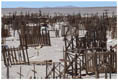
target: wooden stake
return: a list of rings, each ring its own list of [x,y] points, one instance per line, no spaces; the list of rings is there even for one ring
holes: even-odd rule
[[[105,66],[105,79],[107,79],[107,68]]]
[[[46,77],[47,79],[48,71],[48,65],[46,60]]]
[[[34,71],[34,79],[36,79],[35,72],[36,74],[35,68],[35,64],[33,64],[34,68],[33,73]]]
[[[7,79],[9,79],[9,58],[7,58],[8,65],[7,66]]]
[[[79,75],[78,74],[78,70],[77,63],[77,57],[78,57],[76,53],[75,56],[75,76]],[[80,62],[81,64],[81,61]]]
[[[81,64],[81,60],[80,63],[80,79],[81,77],[81,71],[82,69]]]
[[[73,69],[74,71],[73,66],[73,61],[71,65],[72,65],[72,79],[74,75],[73,74]]]
[[[21,71],[21,65],[20,67],[20,74],[21,74],[22,74]],[[21,75],[20,76],[20,80],[21,79]]]
[[[61,80],[61,70],[60,72],[61,68],[61,63],[59,61],[59,77]]]
[[[53,63],[53,80],[55,77],[55,63]]]

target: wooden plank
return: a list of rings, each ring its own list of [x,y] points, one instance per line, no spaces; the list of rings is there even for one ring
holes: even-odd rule
[[[46,61],[30,61],[30,64],[42,65],[46,65]],[[47,60],[47,64],[50,65],[53,63],[49,61],[48,62]]]

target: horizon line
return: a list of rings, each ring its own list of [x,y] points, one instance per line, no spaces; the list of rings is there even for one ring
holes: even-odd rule
[[[80,6],[59,6],[51,7],[45,6],[47,7],[2,7],[5,8],[90,8],[99,7],[97,8],[102,7],[118,7],[116,6],[84,6],[86,7]]]

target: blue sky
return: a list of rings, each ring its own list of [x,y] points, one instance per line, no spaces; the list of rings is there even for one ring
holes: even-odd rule
[[[32,1],[28,2],[30,1],[25,2],[27,1],[2,1],[2,8],[9,8],[24,7],[35,8],[50,7],[55,7],[70,6],[85,7],[99,7],[103,6],[101,7],[106,6],[116,6],[117,4],[117,2],[113,1],[78,1],[74,2],[76,1],[72,2],[73,1],[69,2],[70,1],[66,2],[68,1],[64,2],[59,1],[61,2],[52,2],[46,1],[48,2],[36,1],[38,2],[34,1],[30,2]]]

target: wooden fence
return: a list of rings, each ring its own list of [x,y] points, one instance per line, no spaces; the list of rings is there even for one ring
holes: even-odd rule
[[[24,47],[14,48],[15,47],[11,48],[7,47],[6,49],[6,47],[2,47],[2,53],[4,61],[5,66],[14,65],[25,64],[29,64],[29,59],[27,49],[22,48]]]
[[[111,71],[112,72],[116,72],[117,70],[117,64],[116,66],[117,62],[117,54],[112,52],[102,52],[96,53],[98,52],[94,53],[87,53],[86,56],[86,60],[87,66],[86,64],[87,68],[87,71],[90,72],[95,72],[97,67],[98,69],[98,70],[100,73],[105,71],[104,68],[105,66],[110,68],[112,69],[108,70],[108,72]]]

